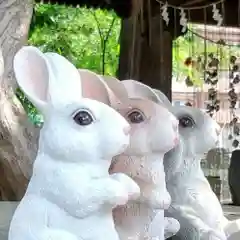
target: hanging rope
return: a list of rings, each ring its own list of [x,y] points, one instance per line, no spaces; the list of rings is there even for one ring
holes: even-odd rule
[[[182,10],[180,9],[189,10],[194,10],[207,8],[212,7],[215,5],[217,5],[221,3],[225,2],[225,0],[221,0],[208,4],[200,6],[187,7],[181,6],[177,6],[169,4],[168,3],[168,7],[170,7],[174,9],[177,9]],[[161,3],[159,4],[163,5],[167,2],[165,1],[156,0],[156,2]]]
[[[202,35],[189,28],[188,29],[189,32],[191,32],[198,37],[204,40],[206,40],[214,44],[226,46],[233,47],[237,46],[235,45],[237,44],[232,44],[226,43],[226,41],[221,40],[221,39],[217,41],[215,41],[207,37],[206,38],[207,33],[207,29],[205,26],[204,34],[205,36]],[[239,32],[239,44],[240,42],[240,30]],[[227,35],[226,33],[225,35]]]
[[[137,29],[137,25],[138,21],[137,20],[137,16],[134,16],[133,19],[133,31],[132,44],[132,48],[130,60],[130,73],[129,77],[130,79],[133,78],[134,74],[134,60],[136,57],[136,48],[135,50],[136,44],[136,39]]]

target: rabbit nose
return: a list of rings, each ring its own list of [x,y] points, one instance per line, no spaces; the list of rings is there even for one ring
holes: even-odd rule
[[[131,132],[130,131],[131,127],[129,126],[125,127],[123,129],[124,134],[127,135]]]

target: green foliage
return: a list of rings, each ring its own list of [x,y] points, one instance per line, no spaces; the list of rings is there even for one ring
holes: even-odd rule
[[[21,102],[24,109],[27,112],[28,116],[32,123],[38,126],[40,126],[41,125],[43,121],[43,117],[37,112],[37,110],[27,98],[22,91],[18,88],[16,91],[16,95],[17,97],[20,101]]]
[[[94,10],[82,8],[74,8],[55,5],[43,4],[37,4],[35,7],[35,16],[32,23],[33,27],[29,40],[29,44],[37,46],[43,51],[54,51],[64,56],[74,63],[79,68],[87,68],[103,75],[103,66],[102,62],[103,53],[105,56],[105,70],[104,74],[115,76],[117,68],[119,53],[119,45],[118,41],[120,29],[120,19],[112,12],[100,10]],[[104,49],[105,42],[106,44],[105,49]]]

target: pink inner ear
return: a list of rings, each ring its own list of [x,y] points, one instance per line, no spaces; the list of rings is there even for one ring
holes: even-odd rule
[[[128,94],[123,84],[118,79],[108,76],[103,76],[103,77],[105,81],[109,87],[113,92],[116,96],[117,98],[123,102],[127,100],[128,98]]]
[[[158,102],[158,97],[156,93],[148,86],[137,81],[133,80],[124,80],[122,82],[126,89],[128,93],[129,97],[136,98],[144,98],[149,99],[155,102]]]
[[[108,105],[110,105],[110,102],[107,90],[104,85],[99,78],[98,75],[90,71],[84,70],[79,70],[79,72],[81,76],[82,90],[82,94],[84,98],[88,98],[96,100],[104,103]]]
[[[112,108],[118,109],[121,103],[122,103],[119,99],[112,91],[110,88],[107,90],[109,99],[110,105]]]
[[[48,84],[49,76],[48,69],[46,63],[43,59],[39,60],[39,56],[38,59],[38,66],[33,69],[28,68],[30,79],[29,78],[31,86],[34,92],[34,93],[38,93],[35,95],[38,95],[39,99],[45,102],[47,102],[47,98]],[[37,60],[35,60],[29,59],[29,63],[28,64],[32,63],[37,62]],[[34,79],[36,80],[37,77],[38,79],[37,81],[34,81]]]
[[[46,102],[47,100],[47,95],[49,76],[47,65],[44,58],[40,56],[38,52],[34,49],[32,49],[28,48],[24,48],[20,50],[18,54],[15,58],[15,74],[19,84],[22,89],[34,100],[40,100]]]

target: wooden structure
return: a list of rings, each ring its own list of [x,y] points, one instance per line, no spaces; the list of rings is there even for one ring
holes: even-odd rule
[[[181,35],[180,16],[180,8],[186,9],[186,18],[191,22],[209,24],[217,24],[213,17],[211,4],[215,3],[220,5],[220,13],[223,17],[223,26],[236,27],[240,25],[240,19],[238,15],[240,4],[240,0],[229,0],[220,2],[215,0],[214,1],[206,0],[171,0],[167,1],[168,5],[173,7],[169,7],[169,16],[170,20],[168,26],[163,22],[161,14],[161,7],[165,1],[155,0],[127,0],[121,1],[113,0],[93,1],[87,0],[83,1],[79,0],[72,1],[62,0],[50,0],[51,3],[65,4],[75,6],[97,7],[115,10],[118,15],[123,18],[121,34],[121,44],[119,68],[119,79],[133,78],[149,85],[153,87],[161,90],[171,99],[172,60],[172,44],[174,39]]]
[[[99,8],[109,10],[114,10],[120,18],[128,18],[138,13],[139,12],[140,4],[140,0],[120,0],[122,1],[114,0],[36,0],[35,2],[47,3],[63,5],[75,7]]]

